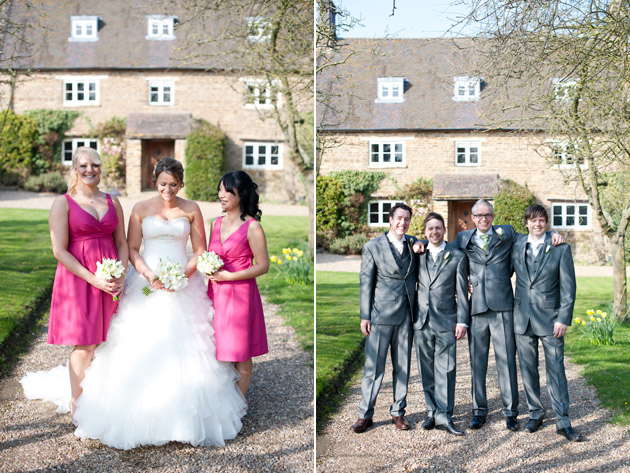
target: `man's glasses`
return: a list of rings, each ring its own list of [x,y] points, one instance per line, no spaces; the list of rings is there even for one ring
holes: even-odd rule
[[[490,219],[495,215],[493,214],[478,214],[474,215],[473,213],[473,217],[475,217],[479,219]]]

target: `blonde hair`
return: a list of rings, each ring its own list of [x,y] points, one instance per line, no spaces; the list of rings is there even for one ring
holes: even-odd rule
[[[76,171],[77,167],[78,159],[80,156],[84,156],[90,158],[93,163],[98,165],[102,165],[102,160],[98,152],[92,148],[84,146],[75,149],[72,156],[71,184],[69,189],[68,194],[72,195],[76,189],[78,182],[78,175]]]

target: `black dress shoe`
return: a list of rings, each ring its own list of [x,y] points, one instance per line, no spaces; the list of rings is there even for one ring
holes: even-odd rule
[[[541,426],[543,422],[543,418],[536,419],[532,419],[530,418],[527,422],[525,428],[528,432],[533,433],[537,431]]]
[[[464,432],[457,429],[450,419],[447,423],[441,424],[436,424],[435,427],[438,430],[442,430],[447,432],[453,435],[460,436],[464,435]]]
[[[558,435],[562,435],[570,441],[573,442],[580,442],[584,440],[583,436],[577,432],[570,426],[565,428],[559,429],[557,429],[557,433]]]
[[[367,428],[373,425],[373,421],[372,418],[366,419],[359,418],[350,428],[350,430],[356,433],[360,433],[364,432]]]
[[[508,416],[507,418],[506,416],[506,425],[507,429],[515,432],[518,431],[519,427],[516,417],[512,416]]]
[[[426,430],[430,430],[434,429],[435,425],[435,421],[434,417],[427,417],[422,424],[422,429]]]
[[[486,422],[486,416],[474,416],[470,424],[470,428],[476,430],[480,429]]]

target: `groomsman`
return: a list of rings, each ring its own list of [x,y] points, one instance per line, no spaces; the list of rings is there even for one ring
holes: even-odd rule
[[[488,363],[490,339],[493,343],[503,408],[502,412],[505,417],[507,430],[518,431],[518,394],[516,364],[516,351],[513,322],[513,293],[510,278],[513,272],[511,264],[511,253],[513,242],[517,234],[511,225],[492,225],[494,218],[493,206],[486,200],[481,199],[472,206],[472,218],[476,228],[459,232],[454,244],[468,255],[470,280],[473,290],[471,298],[471,324],[469,330],[469,347],[472,377],[473,418],[470,425],[471,429],[479,429],[485,424],[488,411],[488,405],[486,393],[486,379]],[[562,242],[563,238],[556,234],[553,235],[553,241]]]
[[[393,393],[394,401],[390,408],[393,423],[398,430],[408,430],[410,427],[404,418],[409,374],[412,337],[411,325],[414,303],[416,279],[416,260],[410,246],[416,241],[413,237],[406,235],[412,214],[411,208],[403,204],[396,204],[389,212],[390,230],[365,244],[363,248],[360,275],[360,307],[361,331],[367,337],[365,345],[365,363],[362,384],[362,397],[359,409],[359,419],[349,429],[356,433],[361,433],[373,424],[372,417],[377,396],[383,379],[387,354],[391,346],[391,356],[393,371]]]
[[[416,353],[427,407],[427,416],[421,427],[426,430],[436,428],[454,435],[464,435],[464,432],[457,429],[451,420],[454,407],[456,368],[456,341],[464,337],[469,323],[468,280],[468,260],[466,255],[455,246],[444,241],[445,225],[443,217],[436,213],[429,213],[425,220],[425,236],[429,240],[425,252],[418,256],[417,275],[418,280],[416,312],[413,324]]]
[[[569,398],[564,366],[564,338],[567,328],[571,323],[576,292],[576,284],[571,250],[568,244],[552,247],[550,236],[544,234],[548,220],[547,210],[539,205],[532,205],[526,210],[524,219],[529,232],[529,236],[519,236],[513,247],[512,254],[513,265],[517,277],[514,304],[514,328],[521,372],[529,408],[529,419],[525,427],[531,434],[539,429],[545,415],[545,409],[540,398],[540,387],[538,367],[538,344],[540,339],[544,350],[548,389],[556,417],[557,433],[574,442],[583,441],[582,436],[573,429],[568,416]]]

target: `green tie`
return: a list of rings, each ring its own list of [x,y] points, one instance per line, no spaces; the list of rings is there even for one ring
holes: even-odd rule
[[[487,251],[489,244],[490,234],[484,234],[480,235],[480,237],[483,242],[483,247],[481,248],[485,251]]]

